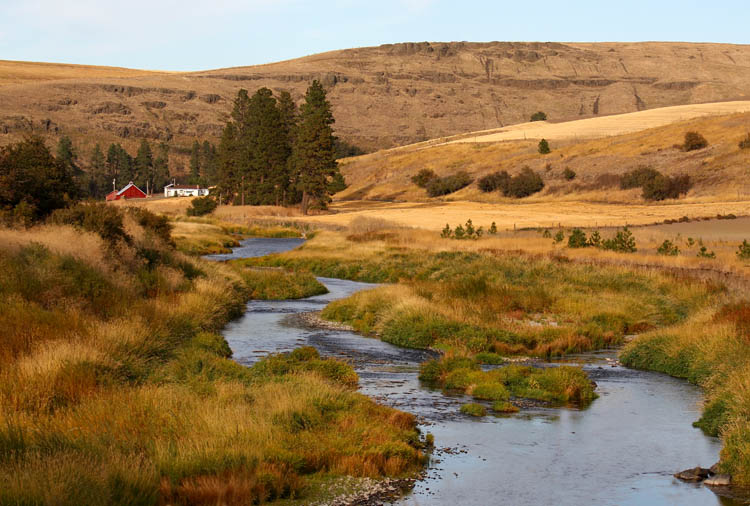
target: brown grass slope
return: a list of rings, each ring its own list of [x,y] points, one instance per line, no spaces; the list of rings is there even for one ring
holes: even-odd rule
[[[319,78],[327,86],[337,120],[336,129],[340,137],[366,148],[382,148],[471,131],[497,128],[526,121],[534,111],[543,110],[555,121],[622,113],[673,105],[742,99],[750,96],[750,45],[670,43],[424,43],[399,44],[336,51],[273,64],[189,73],[165,73],[10,62],[0,64],[0,145],[6,144],[33,130],[54,139],[67,133],[84,154],[89,152],[95,142],[121,142],[133,151],[141,138],[169,141],[182,154],[195,138],[217,140],[238,88],[256,89],[264,85],[276,91],[287,90],[299,101],[312,78]]]
[[[496,142],[466,143],[444,143],[432,146],[416,145],[347,159],[342,162],[342,170],[350,187],[336,196],[340,200],[360,200],[436,201],[427,197],[426,192],[411,182],[411,177],[423,168],[432,169],[441,177],[464,169],[476,179],[495,171],[506,170],[512,175],[527,166],[540,173],[545,181],[545,189],[538,194],[521,200],[504,198],[499,192],[482,194],[475,183],[440,200],[470,200],[488,203],[540,203],[560,200],[637,204],[644,204],[640,190],[620,190],[616,176],[645,164],[669,175],[689,174],[695,186],[680,203],[735,201],[750,201],[750,183],[747,176],[750,166],[750,150],[739,148],[738,143],[750,132],[750,113],[702,117],[621,135],[580,141],[564,140],[551,142],[552,153],[545,155],[538,154],[536,139]],[[675,146],[683,141],[685,133],[692,130],[699,131],[708,139],[709,147],[697,151],[685,152]],[[567,167],[576,172],[576,178],[571,181],[565,180],[563,172]],[[616,123],[618,117],[600,119]]]

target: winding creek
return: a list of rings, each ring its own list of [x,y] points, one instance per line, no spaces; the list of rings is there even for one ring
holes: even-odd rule
[[[717,462],[721,444],[717,438],[708,437],[690,424],[700,416],[701,391],[692,385],[662,374],[637,371],[614,365],[615,351],[569,357],[564,361],[582,365],[597,383],[599,398],[584,410],[538,407],[526,409],[515,415],[472,419],[459,413],[459,406],[468,400],[464,396],[450,397],[419,384],[417,377],[419,363],[430,357],[429,352],[405,349],[346,331],[324,330],[307,327],[298,314],[322,309],[327,303],[375,285],[319,277],[330,293],[299,300],[248,302],[246,314],[228,325],[223,333],[239,363],[250,365],[268,353],[283,352],[305,344],[316,347],[323,355],[341,358],[352,363],[360,377],[360,391],[374,399],[417,415],[422,431],[434,433],[436,446],[427,474],[398,505],[574,504],[659,505],[707,505],[740,503],[717,496],[705,486],[680,482],[671,476],[677,471],[699,465],[707,467]],[[302,243],[301,239],[247,239],[231,255],[212,255],[213,260],[258,256],[289,250]]]

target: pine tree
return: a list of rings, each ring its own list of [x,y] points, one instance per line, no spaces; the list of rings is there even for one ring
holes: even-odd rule
[[[41,218],[50,214],[53,210],[63,207],[80,196],[67,164],[54,158],[40,137],[32,136],[23,141],[0,148],[0,210],[6,209],[19,211],[24,208],[29,214],[28,218]]]
[[[241,184],[241,176],[239,166],[239,142],[237,129],[233,121],[229,121],[223,130],[218,149],[217,150],[218,168],[217,175],[217,189],[225,202],[230,202],[236,204],[241,203],[243,199]]]
[[[290,154],[291,148],[288,142],[288,134],[282,119],[281,112],[270,89],[266,88],[261,88],[251,97],[249,110],[250,152],[250,159],[255,191],[254,204],[273,204],[278,205],[282,203],[289,181],[287,161]]]
[[[153,172],[153,156],[151,148],[147,140],[143,139],[139,147],[135,160],[136,184],[144,190],[150,192],[153,188],[154,183]]]
[[[164,186],[168,184],[170,179],[169,166],[169,145],[163,141],[158,148],[157,155],[153,163],[153,182],[152,182],[154,191],[162,191]]]
[[[108,180],[107,187],[115,181],[115,187],[120,188],[124,186],[130,181],[134,181],[134,163],[132,158],[123,147],[118,144],[111,144],[108,150],[106,163]]]
[[[195,140],[192,146],[191,152],[190,165],[190,178],[189,180],[190,184],[199,184],[201,177],[201,146],[197,140]]]
[[[538,152],[541,154],[549,154],[551,151],[548,141],[545,139],[543,139],[539,142],[538,147]]]
[[[201,164],[203,168],[203,182],[207,185],[215,184],[217,175],[217,151],[215,146],[207,140],[202,144],[201,159]]]
[[[88,181],[85,174],[78,164],[78,157],[71,140],[68,136],[62,136],[59,140],[57,148],[56,159],[65,166],[65,170],[72,176],[76,185],[80,191],[86,193],[88,188]]]
[[[90,167],[88,189],[88,193],[95,198],[100,198],[108,193],[108,177],[107,175],[106,160],[99,144],[97,143],[92,152],[90,160]]]
[[[302,192],[301,210],[305,215],[313,204],[325,208],[330,201],[330,192],[328,186],[331,178],[335,175],[337,168],[334,145],[334,138],[331,126],[334,122],[330,104],[326,98],[326,92],[316,79],[308,89],[305,98],[305,102],[301,108],[300,123],[296,131],[292,154],[292,165],[299,190]]]

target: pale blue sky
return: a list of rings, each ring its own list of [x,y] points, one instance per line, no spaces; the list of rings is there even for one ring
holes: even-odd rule
[[[408,41],[641,41],[645,40],[750,43],[750,7],[746,1],[674,0],[577,1],[542,1],[352,0],[311,1],[305,0],[118,0],[0,0],[0,59],[44,61],[121,66],[147,69],[196,70],[266,63],[330,50]]]

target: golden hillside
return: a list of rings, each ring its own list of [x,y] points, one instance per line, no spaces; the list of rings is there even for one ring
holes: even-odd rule
[[[511,175],[528,166],[542,175],[546,186],[539,194],[523,199],[524,203],[568,200],[617,203],[643,203],[639,190],[620,190],[614,177],[644,164],[670,175],[689,174],[695,185],[682,202],[702,202],[728,200],[750,200],[750,150],[741,150],[737,143],[750,132],[750,112],[719,116],[701,116],[651,128],[646,120],[640,130],[615,136],[607,136],[606,125],[629,125],[628,114],[597,119],[602,125],[600,138],[575,140],[576,129],[583,123],[579,121],[534,127],[543,130],[550,128],[559,135],[549,135],[552,153],[543,156],[537,152],[538,139],[493,141],[492,135],[485,136],[469,134],[459,137],[460,142],[447,138],[342,160],[342,170],[350,187],[336,196],[340,200],[372,200],[429,201],[424,190],[411,182],[411,177],[422,169],[433,169],[440,177],[466,170],[475,179],[495,171],[507,170]],[[469,200],[491,203],[511,201],[496,192],[489,194],[481,193],[475,183],[442,200]],[[685,133],[692,130],[702,133],[709,142],[709,147],[697,151],[685,152],[675,145],[683,141]],[[573,181],[566,180],[562,174],[567,167],[577,174]],[[748,102],[739,102],[738,111],[748,106]],[[670,112],[677,120],[681,109]],[[653,115],[663,119],[667,113]]]
[[[299,101],[312,78],[325,83],[335,110],[337,135],[367,149],[389,147],[466,132],[494,129],[525,122],[534,111],[545,110],[553,122],[653,109],[668,106],[750,98],[750,45],[670,43],[430,43],[424,42],[342,50],[272,64],[187,73],[148,72],[125,69],[18,62],[0,62],[0,145],[9,143],[33,130],[54,140],[67,133],[83,153],[89,153],[95,142],[120,142],[133,151],[142,138],[170,142],[176,155],[184,152],[196,138],[217,140],[239,87],[254,90],[265,85],[275,91],[288,90]]]

